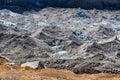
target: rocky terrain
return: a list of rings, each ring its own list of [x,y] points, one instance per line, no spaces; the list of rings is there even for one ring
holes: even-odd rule
[[[0,12],[0,54],[1,58],[4,58],[8,60],[8,61],[7,65],[11,65],[11,66],[15,67],[20,64],[22,68],[28,66],[35,69],[51,68],[60,69],[65,69],[75,72],[73,73],[81,74],[85,73],[89,74],[98,73],[113,73],[117,74],[120,73],[120,19],[120,10],[113,10],[115,11],[107,10],[100,10],[94,9],[90,10],[86,10],[79,8],[55,8],[47,7],[49,8],[44,8],[38,11],[33,10],[29,11],[25,11],[21,14],[13,12],[7,9],[1,9]]]
[[[75,74],[74,73],[67,70],[59,70],[47,68],[48,69],[36,70],[32,69],[28,67],[23,68],[17,67],[12,67],[9,65],[5,65],[3,64],[7,64],[8,61],[2,58],[0,58],[0,72],[1,70],[0,76],[0,80],[34,80],[32,79],[37,80],[79,80],[79,78],[85,78],[83,77],[87,75],[80,76]],[[117,80],[118,77],[119,79],[119,75],[117,75],[116,74],[116,80]],[[115,77],[115,76],[115,75],[110,75],[113,76],[114,76],[113,78]],[[107,74],[106,75],[107,77]]]
[[[79,79],[84,80],[89,80],[87,79],[92,80],[118,80],[120,79],[120,75],[118,74],[106,74],[102,73],[98,74],[76,74],[70,71],[66,70],[59,70],[51,68],[41,69],[38,70],[30,68],[31,67],[26,67],[22,68],[19,66],[11,66],[7,64],[8,62],[8,61],[2,58],[0,58],[0,80],[81,80]]]

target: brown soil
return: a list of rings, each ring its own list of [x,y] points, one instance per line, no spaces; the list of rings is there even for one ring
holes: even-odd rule
[[[6,60],[2,59],[0,59],[0,64],[2,61],[2,64],[0,66],[0,80],[120,80],[120,75],[118,74],[81,74],[79,75],[75,74],[72,72],[65,70],[59,70],[47,68],[48,69],[37,70],[31,69],[27,67],[25,68],[14,68],[10,66],[3,65],[3,63],[6,63]]]

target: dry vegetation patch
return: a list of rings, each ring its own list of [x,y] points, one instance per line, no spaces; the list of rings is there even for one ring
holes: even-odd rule
[[[77,75],[70,71],[66,70],[59,70],[47,68],[48,69],[36,70],[32,69],[28,67],[22,68],[13,68],[10,66],[2,65],[7,62],[6,60],[2,59],[0,59],[0,64],[1,62],[0,69],[0,80],[120,80],[120,75],[118,74],[83,74]]]

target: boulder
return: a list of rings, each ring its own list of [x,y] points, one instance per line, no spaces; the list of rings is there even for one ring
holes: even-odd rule
[[[119,42],[120,40],[120,35],[117,35],[116,38]]]
[[[39,61],[36,61],[32,62],[28,62],[21,64],[21,67],[29,67],[35,69],[43,69],[44,67],[44,65]]]

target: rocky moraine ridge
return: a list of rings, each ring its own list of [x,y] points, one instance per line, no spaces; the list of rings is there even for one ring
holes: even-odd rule
[[[1,9],[0,12],[0,56],[9,60],[10,64],[14,66],[20,64],[21,64],[21,67],[29,66],[36,69],[41,69],[46,67],[48,68],[65,69],[70,70],[78,74],[83,73],[120,73],[120,10],[113,10],[115,11],[107,10],[98,10],[94,9],[90,10],[86,10],[79,8],[55,8],[47,7],[49,8],[44,8],[38,11],[37,12],[33,10],[29,11],[24,11],[21,14],[13,12],[7,9]]]

